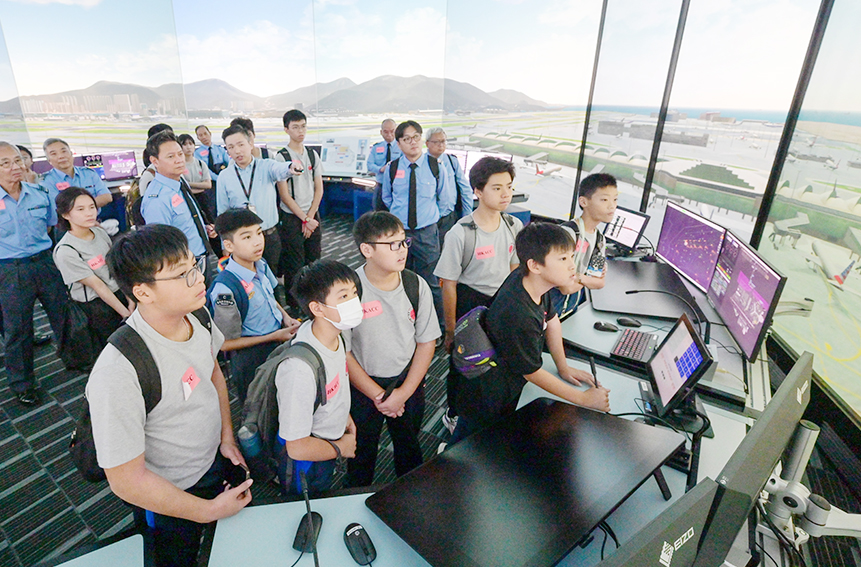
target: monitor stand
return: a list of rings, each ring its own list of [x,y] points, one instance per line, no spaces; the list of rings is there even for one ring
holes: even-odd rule
[[[641,381],[641,391],[645,413],[645,422],[653,425],[668,424],[678,431],[683,431],[692,435],[699,431],[703,424],[702,419],[696,414],[695,410],[702,414],[707,415],[704,407],[696,392],[692,394],[675,409],[663,417],[657,415],[654,402],[654,394],[649,384]],[[711,426],[703,433],[703,437],[714,438],[714,432]]]

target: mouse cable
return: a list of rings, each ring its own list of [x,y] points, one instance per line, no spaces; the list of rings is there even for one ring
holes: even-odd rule
[[[610,413],[607,414],[616,417],[622,417],[633,416],[642,417],[649,420],[654,420],[680,434],[684,435],[689,441],[690,439],[689,434],[685,431],[680,431],[669,422],[666,420],[657,416],[651,415],[641,411],[642,412],[625,412],[616,414]],[[641,398],[636,398],[635,400],[641,400]]]
[[[656,254],[656,250],[652,242],[643,234],[642,233],[641,238],[641,239],[646,240],[646,241],[649,245],[651,247],[652,255]]]
[[[605,558],[605,548],[608,538],[608,533],[600,523],[598,527],[599,527],[604,535],[600,551],[600,556],[602,562]]]
[[[617,549],[620,547],[619,541],[614,531],[606,521],[602,521],[599,525],[609,534],[615,545]]]
[[[296,560],[290,567],[295,567],[304,555],[304,548],[300,553],[299,557]]]

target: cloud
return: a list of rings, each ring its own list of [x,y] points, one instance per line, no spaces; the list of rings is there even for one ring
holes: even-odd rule
[[[31,4],[42,5],[57,4],[73,6],[79,6],[87,8],[91,8],[100,4],[104,0],[12,0],[12,1],[24,4]]]

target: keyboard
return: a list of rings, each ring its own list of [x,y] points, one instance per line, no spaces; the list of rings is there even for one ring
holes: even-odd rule
[[[651,357],[658,343],[658,335],[651,333],[647,333],[631,329],[625,329],[617,341],[611,353],[614,356],[639,362],[647,362]]]

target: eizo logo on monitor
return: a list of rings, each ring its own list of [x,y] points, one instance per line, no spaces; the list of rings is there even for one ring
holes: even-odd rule
[[[797,388],[797,402],[802,405],[803,400],[803,396],[807,389],[809,385],[809,381],[805,381],[803,385],[801,387]]]
[[[672,545],[666,542],[663,543],[663,545],[660,556],[659,561],[665,567],[670,567],[670,566],[674,552],[679,550],[684,544],[694,536],[694,528],[690,527],[687,531],[678,538]]]

